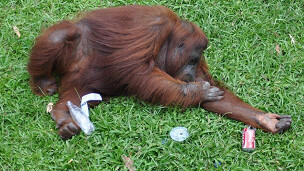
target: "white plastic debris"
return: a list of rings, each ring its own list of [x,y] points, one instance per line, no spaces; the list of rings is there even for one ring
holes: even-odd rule
[[[189,134],[187,128],[183,127],[177,127],[173,128],[170,132],[170,136],[174,141],[181,142],[185,140],[189,137]]]
[[[51,113],[51,112],[53,108],[53,103],[51,102],[47,105],[46,109],[47,113]]]
[[[86,95],[85,94],[82,98],[81,103],[81,108],[84,113],[89,117],[89,110],[87,102],[90,101],[102,101],[102,96],[101,98],[100,94],[95,93],[91,93]]]
[[[70,101],[68,101],[66,105],[68,106],[70,113],[72,118],[85,134],[90,135],[95,129],[93,124],[89,119],[89,118],[79,107],[75,105]]]
[[[90,101],[101,101],[102,99],[102,98],[99,94],[95,93],[91,93],[82,97],[81,104],[81,108],[75,105],[70,101],[68,101],[66,105],[68,106],[70,113],[72,118],[85,134],[88,135],[92,134],[92,133],[95,129],[95,128],[92,122],[90,121],[89,116],[89,110],[87,102]]]

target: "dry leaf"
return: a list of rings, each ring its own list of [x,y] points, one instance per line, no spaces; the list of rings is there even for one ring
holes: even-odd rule
[[[289,34],[290,40],[291,38],[291,43],[294,44],[295,44],[295,40],[291,34]]]
[[[278,55],[281,54],[280,46],[278,45],[277,44],[275,49]]]
[[[53,103],[51,102],[47,105],[46,109],[47,113],[51,113],[51,112],[53,108]]]
[[[70,159],[68,162],[69,165],[73,160],[74,159]]]
[[[274,35],[277,37],[279,37],[279,34],[276,32],[274,32]]]
[[[16,34],[17,34],[17,35],[19,39],[21,35],[18,28],[15,26],[13,26],[13,29]]]
[[[130,171],[135,171],[136,170],[134,166],[133,165],[134,161],[133,163],[133,160],[130,160],[132,159],[124,155],[120,156],[122,157],[124,164],[129,170]]]

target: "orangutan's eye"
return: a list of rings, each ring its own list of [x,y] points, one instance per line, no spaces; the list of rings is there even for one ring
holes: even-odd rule
[[[199,62],[199,58],[197,57],[195,57],[191,59],[188,64],[191,65],[195,65]]]

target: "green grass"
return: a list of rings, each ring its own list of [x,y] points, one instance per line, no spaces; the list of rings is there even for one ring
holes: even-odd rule
[[[140,1],[131,0],[95,1],[80,0],[76,1],[44,0],[1,0],[0,5],[0,144],[0,170],[125,170],[121,156],[125,155],[131,157],[137,170],[215,170],[214,161],[219,161],[223,164],[217,169],[224,170],[304,170],[304,119],[303,114],[304,102],[304,4],[301,0],[287,1],[280,0],[264,1],[260,0],[250,1],[218,1],[182,0],[170,1],[166,0]],[[227,86],[243,99],[254,106],[267,111],[292,115],[293,121],[292,128],[284,134],[274,135],[257,130],[257,148],[252,154],[241,151],[241,131],[244,126],[242,123],[218,116],[199,108],[190,108],[183,111],[181,108],[154,106],[140,101],[134,98],[119,97],[103,103],[91,111],[91,120],[95,123],[96,131],[89,137],[82,134],[67,141],[60,140],[54,123],[45,110],[48,101],[56,102],[58,95],[50,97],[39,97],[32,94],[28,84],[29,76],[26,70],[29,52],[35,38],[42,29],[62,19],[71,19],[80,11],[127,4],[161,4],[171,8],[182,17],[197,24],[204,30],[210,41],[209,47],[205,54],[214,77],[225,82]],[[169,137],[169,131],[176,126],[187,126],[191,137],[182,143],[173,142]],[[21,33],[21,38],[17,37],[12,28],[17,25]],[[281,54],[277,54],[275,46],[280,45]],[[295,44],[291,43],[290,35],[296,40]]]

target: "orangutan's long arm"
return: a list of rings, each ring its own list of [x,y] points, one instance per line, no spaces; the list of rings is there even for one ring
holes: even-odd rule
[[[216,101],[208,102],[202,104],[203,108],[209,111],[217,113],[242,122],[246,124],[250,125],[256,128],[260,128],[268,132],[276,133],[278,132],[282,132],[286,130],[290,127],[291,121],[291,117],[288,115],[279,115],[271,113],[268,113],[253,107],[243,101],[226,88],[219,88],[224,91],[224,98],[220,100]],[[205,80],[211,82],[212,85],[221,87],[213,80],[207,71],[207,69],[202,66],[198,69],[196,81],[200,81]]]
[[[138,74],[133,76],[129,83],[128,92],[131,94],[135,94],[141,99],[166,105],[181,105],[183,106],[196,105],[202,102],[218,100],[222,98],[223,91],[221,91],[217,88],[212,86],[206,82],[200,82],[186,83],[175,79],[159,69],[155,67],[152,72],[146,75],[142,75]]]

